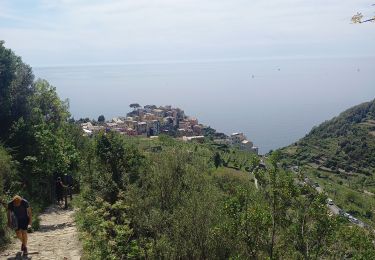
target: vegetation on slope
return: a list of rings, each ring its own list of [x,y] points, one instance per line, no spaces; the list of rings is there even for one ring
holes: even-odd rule
[[[313,128],[309,134],[294,144],[281,150],[283,154],[285,164],[289,166],[302,166],[300,169],[306,176],[311,178],[323,187],[324,190],[335,200],[337,204],[356,216],[370,223],[375,223],[375,203],[373,198],[375,191],[375,100],[351,108],[331,120],[324,122],[320,126]]]
[[[281,258],[294,259],[307,258],[338,258],[347,257],[354,254],[359,257],[375,256],[375,249],[371,242],[371,234],[364,230],[349,227],[346,222],[329,215],[325,204],[326,196],[317,194],[311,187],[296,185],[292,175],[277,166],[278,158],[277,153],[271,157],[271,168],[267,170],[252,167],[260,161],[250,155],[246,168],[254,168],[254,175],[242,170],[215,165],[215,155],[220,151],[209,144],[194,144],[184,143],[165,137],[160,140],[133,139],[125,138],[114,133],[100,134],[87,142],[87,153],[82,174],[82,192],[78,203],[80,210],[77,217],[83,240],[87,259],[156,258],[197,258],[201,259],[230,258],[248,259],[265,258],[277,259]],[[343,234],[347,234],[353,232],[354,238],[342,240]],[[362,239],[369,242],[364,250],[361,243]],[[254,184],[254,177],[258,179],[259,190]],[[155,146],[160,148],[156,150],[149,148]]]
[[[371,176],[375,168],[375,99],[374,101],[362,104],[352,108],[344,112],[337,117],[323,123],[320,126],[313,128],[309,134],[298,142],[286,149],[285,152],[291,156],[295,164],[302,163],[312,163],[333,171],[345,173],[356,173]]]

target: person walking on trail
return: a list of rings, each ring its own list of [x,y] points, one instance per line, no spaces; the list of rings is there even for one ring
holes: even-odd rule
[[[73,182],[73,178],[71,174],[65,174],[64,177],[64,183],[67,187],[67,194],[70,198],[70,200],[72,200],[72,196]]]
[[[21,246],[21,250],[25,256],[28,253],[27,246],[28,239],[27,232],[28,227],[31,227],[32,221],[32,212],[28,201],[21,197],[17,195],[8,203],[7,213],[8,227],[15,229],[16,235],[20,240],[22,244]]]
[[[60,205],[61,202],[63,202],[64,189],[66,187],[63,183],[61,179],[61,177],[58,177],[56,181],[56,195],[57,203]]]

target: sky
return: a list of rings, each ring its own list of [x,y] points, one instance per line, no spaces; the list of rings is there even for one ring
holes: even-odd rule
[[[374,56],[375,23],[357,25],[351,24],[350,17],[358,11],[369,16],[374,15],[375,9],[371,0],[148,0],[108,0],[104,1],[92,0],[0,0],[0,38],[6,42],[6,46],[14,50],[27,63],[33,66],[46,66],[159,62],[176,61],[180,62],[216,60],[257,59],[296,57],[351,57]]]

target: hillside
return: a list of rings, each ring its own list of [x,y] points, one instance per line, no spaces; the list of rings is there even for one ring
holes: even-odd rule
[[[13,232],[7,227],[6,202],[17,193],[28,199],[33,210],[33,227],[36,232],[28,238],[29,251],[39,254],[32,259],[56,259],[67,254],[58,250],[68,248],[72,259],[81,252],[77,241],[71,238],[77,233],[73,228],[75,224],[82,244],[82,259],[304,259],[375,259],[374,235],[372,231],[360,227],[332,214],[327,207],[327,197],[310,186],[298,181],[292,173],[281,168],[279,152],[272,153],[263,164],[258,156],[226,145],[214,143],[207,138],[201,142],[186,142],[164,135],[154,138],[128,136],[106,129],[92,135],[84,135],[79,123],[69,116],[68,103],[59,98],[54,87],[45,80],[34,80],[33,70],[0,41],[0,202],[5,206],[0,208],[0,256],[14,255],[17,244],[11,244],[8,251],[1,247],[11,243]],[[42,210],[56,201],[55,180],[65,174],[73,174],[76,208],[73,220],[71,214],[40,214]],[[342,133],[361,138],[370,132],[372,122],[367,108],[362,114],[366,115],[346,127]],[[361,199],[356,192],[353,196],[343,197],[349,199],[360,216],[371,219],[374,206]],[[373,166],[368,166],[362,159],[351,174],[368,177]],[[296,146],[285,149],[291,156],[301,143]],[[366,144],[371,151],[373,138]],[[301,160],[297,156],[288,163]],[[315,154],[311,149],[304,153]],[[339,171],[343,167],[335,165]],[[304,160],[308,163],[308,155]]]
[[[375,100],[351,108],[332,119],[323,123],[317,127],[313,128],[309,134],[298,142],[282,150],[292,158],[294,163],[308,163],[315,164],[325,169],[334,171],[338,173],[371,175],[375,167]]]
[[[312,129],[310,133],[297,142],[281,150],[283,154],[284,162],[285,166],[302,166],[301,171],[306,176],[311,178],[319,185],[342,206],[358,217],[361,217],[370,222],[374,222],[374,212],[375,206],[372,198],[375,191],[374,170],[375,172],[375,100],[352,107],[336,117]]]
[[[295,163],[312,163],[336,172],[347,173],[358,173],[370,176],[375,168],[375,100],[362,104],[349,109],[332,119],[323,123],[317,127],[313,128],[309,134],[298,142],[282,150],[292,158]]]

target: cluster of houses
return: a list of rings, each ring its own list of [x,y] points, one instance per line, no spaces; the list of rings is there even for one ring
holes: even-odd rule
[[[90,135],[101,130],[109,131],[110,130],[119,132],[125,135],[134,136],[157,136],[162,133],[169,134],[178,137],[186,137],[201,136],[202,134],[203,125],[199,124],[197,118],[191,118],[186,116],[183,110],[169,106],[156,107],[155,105],[147,105],[143,107],[144,108],[136,106],[132,112],[128,113],[126,117],[120,117],[114,118],[110,121],[94,125],[92,122],[82,123],[81,126],[86,135]]]
[[[171,106],[162,106],[158,107],[154,105],[147,105],[142,107],[137,104],[132,104],[133,110],[126,115],[126,117],[118,117],[114,118],[110,121],[99,123],[86,122],[81,124],[82,129],[86,135],[91,135],[102,130],[107,131],[115,131],[128,136],[142,136],[153,137],[163,133],[182,139],[184,141],[203,141],[205,137],[204,134],[206,126],[200,124],[196,118],[189,117],[185,115],[184,111],[179,108],[174,108]],[[235,146],[242,150],[258,153],[258,148],[254,146],[252,142],[247,140],[246,136],[242,133],[235,133],[228,137],[225,134],[226,139],[217,139],[215,142],[232,146]]]
[[[236,147],[241,150],[251,152],[258,154],[258,147],[254,146],[253,142],[249,141],[246,136],[242,133],[232,133],[228,138],[222,139],[215,139],[214,141],[219,144],[223,144]]]

